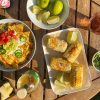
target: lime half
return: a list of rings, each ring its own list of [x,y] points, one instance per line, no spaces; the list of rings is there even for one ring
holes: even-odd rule
[[[47,19],[49,18],[50,14],[50,12],[48,11],[46,12],[44,12],[42,16],[42,21],[45,23],[47,23]]]
[[[58,91],[59,90],[66,89],[66,90],[70,89],[70,83],[69,82],[65,83],[67,82],[63,83],[57,80],[55,80],[54,85]]]
[[[48,11],[41,11],[37,17],[38,20],[42,22],[47,23],[47,19],[49,18],[50,14],[50,12]]]
[[[77,39],[78,37],[78,32],[74,31],[69,31],[67,35],[67,42],[70,44],[74,43]]]
[[[42,18],[44,11],[40,11],[40,12],[37,16],[37,20],[42,22]]]
[[[50,24],[55,24],[59,22],[60,21],[60,17],[58,16],[52,16],[48,18],[47,23]]]
[[[54,84],[59,87],[62,88],[66,88],[66,85],[57,80],[55,80]]]

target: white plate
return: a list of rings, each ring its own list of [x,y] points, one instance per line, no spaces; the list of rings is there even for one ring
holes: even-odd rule
[[[37,4],[36,1],[38,0],[28,0],[27,3],[27,8],[26,6],[28,16],[33,23],[37,26],[43,29],[47,29],[48,30],[56,28],[63,24],[67,18],[69,14],[69,1],[67,0],[62,0],[63,4],[64,4],[64,8],[61,14],[60,15],[61,19],[59,23],[51,25],[45,24],[37,20],[36,15],[32,13],[32,6]]]
[[[84,90],[89,88],[91,84],[91,81],[89,69],[87,62],[87,60],[85,52],[83,40],[80,32],[77,28],[70,28],[62,30],[49,33],[43,36],[42,44],[45,57],[46,62],[49,75],[49,79],[50,79],[51,86],[55,94],[60,95],[68,94],[71,93]],[[78,58],[77,59],[79,63],[83,65],[83,83],[82,87],[77,89],[73,88],[67,90],[63,89],[56,89],[56,87],[54,85],[54,76],[57,75],[57,72],[51,69],[50,64],[50,58],[53,57],[57,56],[61,56],[63,54],[54,51],[48,48],[47,47],[46,45],[47,41],[47,37],[49,36],[60,37],[58,38],[65,40],[66,42],[66,38],[68,31],[78,31],[78,38],[81,43],[82,43],[83,47],[81,52]]]

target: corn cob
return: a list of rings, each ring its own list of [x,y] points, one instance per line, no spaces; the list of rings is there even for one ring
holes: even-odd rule
[[[67,61],[61,58],[52,58],[51,61],[50,65],[52,69],[59,71],[70,71],[71,69],[71,64]]]
[[[73,65],[72,63],[72,67],[70,75],[70,82],[72,87],[79,88],[82,86],[83,76],[83,69],[82,65],[74,63]]]
[[[80,53],[82,48],[82,44],[78,41],[76,42],[70,46],[64,54],[63,57],[67,58],[68,61],[72,63],[76,60]]]

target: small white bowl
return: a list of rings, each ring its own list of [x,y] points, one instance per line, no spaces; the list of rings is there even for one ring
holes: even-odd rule
[[[100,51],[99,51],[95,53],[92,58],[92,64],[95,69],[100,72],[100,70],[96,68],[93,61],[96,54],[99,53],[100,53]]]
[[[69,1],[67,0],[62,0],[62,1],[64,5],[64,7],[62,13],[60,14],[60,18],[61,18],[59,22],[57,24],[53,24],[51,25],[45,24],[37,20],[36,15],[34,13],[33,14],[31,9],[32,7],[33,6],[37,4],[36,1],[38,0],[28,0],[27,2],[27,6],[26,7],[28,16],[33,23],[37,26],[43,29],[47,29],[48,30],[56,28],[63,24],[67,18],[69,14]]]

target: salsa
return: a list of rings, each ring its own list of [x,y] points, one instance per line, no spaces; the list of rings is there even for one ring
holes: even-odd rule
[[[100,52],[98,52],[94,57],[93,62],[95,67],[100,70]]]

